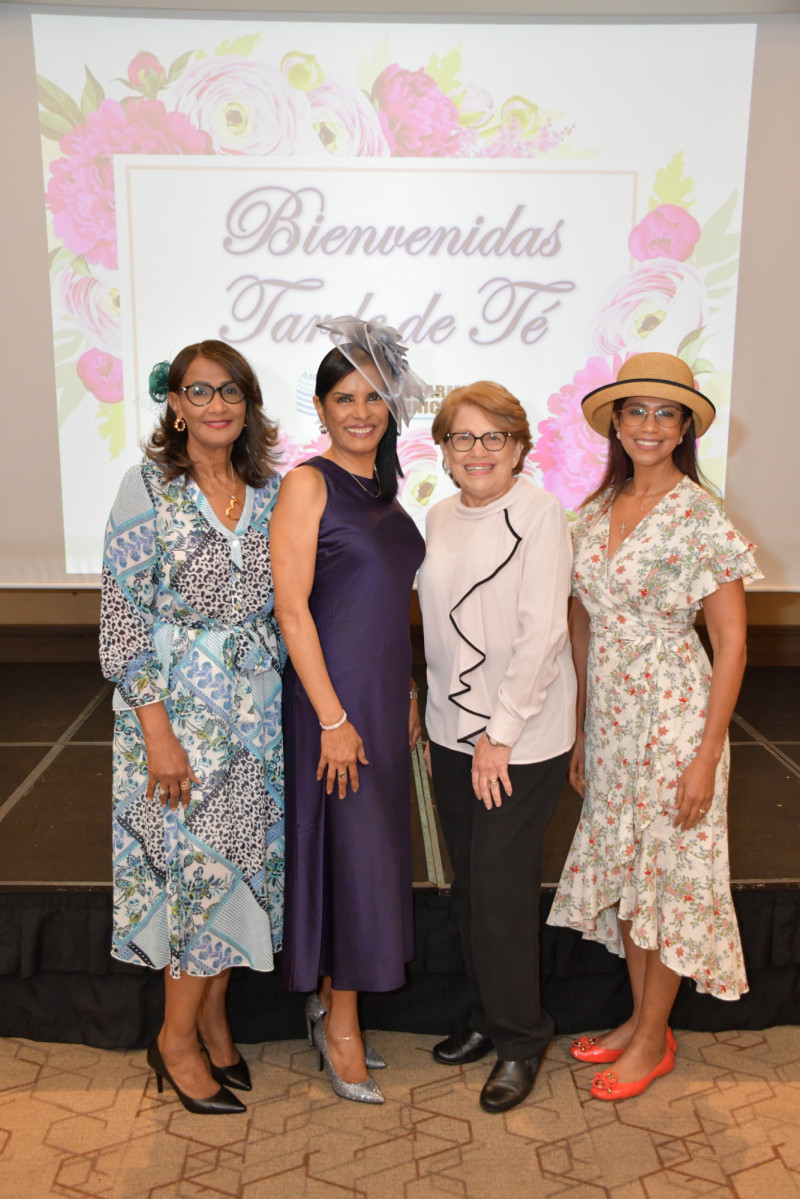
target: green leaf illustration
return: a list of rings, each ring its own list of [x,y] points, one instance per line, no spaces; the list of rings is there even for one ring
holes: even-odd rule
[[[677,355],[682,356],[683,352],[693,345],[702,335],[705,329],[705,325],[687,334],[680,343],[677,349]]]
[[[461,42],[455,49],[441,59],[434,55],[430,56],[426,70],[429,75],[436,81],[443,92],[448,93],[452,91],[457,82],[457,78],[462,66]]]
[[[108,442],[109,454],[111,461],[118,457],[125,445],[126,436],[123,403],[107,404],[99,403],[97,416],[98,426],[101,437]]]
[[[356,78],[357,86],[369,95],[376,79],[391,62],[388,40],[385,36],[371,55],[359,54]]]
[[[70,256],[68,251],[61,245],[60,245],[51,250],[48,256],[48,269],[52,272],[62,259],[69,259]]]
[[[74,410],[85,400],[87,393],[83,384],[77,375],[74,360],[58,365],[55,372],[56,383],[59,394],[58,399],[58,424],[61,428],[65,422]]]
[[[59,330],[54,337],[54,358],[56,365],[74,359],[82,345],[84,340],[83,335],[77,330],[70,327]]]
[[[190,51],[178,57],[171,65],[166,76],[165,86],[172,83],[182,74],[194,52]]]
[[[656,172],[653,191],[655,199],[651,198],[650,205],[651,210],[661,204],[673,204],[689,209],[694,202],[689,198],[694,188],[692,177],[684,175],[684,159],[683,152],[678,152],[673,157],[668,165]]]
[[[71,126],[83,124],[83,117],[80,110],[74,101],[59,87],[44,77],[37,75],[37,86],[39,101],[42,106],[50,112],[67,120]]]
[[[695,376],[703,374],[712,373],[714,369],[713,365],[709,360],[702,358],[698,358],[691,363],[692,371]]]
[[[720,300],[733,289],[729,286],[712,289],[707,289],[707,296],[709,300]]]
[[[224,40],[216,49],[214,54],[218,56],[233,55],[239,55],[246,58],[252,51],[258,43],[261,37],[260,33],[256,34],[244,36],[233,40],[234,41]]]
[[[707,288],[719,284],[732,277],[737,272],[739,264],[738,257],[731,261],[723,264],[711,270],[705,277],[704,281]]]
[[[42,112],[40,114],[40,128],[42,136],[58,142],[64,134],[71,132],[75,125],[65,117],[58,114]]]
[[[725,262],[739,252],[740,235],[727,232],[739,194],[734,190],[722,206],[711,215],[703,226],[700,239],[690,260],[695,267],[700,267]]]
[[[81,100],[81,111],[84,118],[91,112],[96,111],[105,98],[105,94],[103,88],[87,66],[85,66],[86,80]]]

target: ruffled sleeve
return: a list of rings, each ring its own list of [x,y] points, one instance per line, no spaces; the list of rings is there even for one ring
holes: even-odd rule
[[[720,506],[704,492],[691,502],[686,518],[693,533],[687,552],[681,552],[681,572],[674,589],[687,604],[695,604],[716,591],[725,583],[741,579],[747,584],[764,577],[756,563],[753,551],[756,547],[735,529]]]
[[[125,476],[109,517],[104,547],[100,623],[100,662],[104,676],[116,683],[119,695],[127,706],[133,708],[166,699],[170,693],[167,673],[156,651],[152,635],[154,619],[151,606],[155,597],[157,566],[156,512],[141,467],[133,467]]]

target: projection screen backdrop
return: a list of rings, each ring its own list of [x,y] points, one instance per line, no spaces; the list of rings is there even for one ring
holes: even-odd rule
[[[50,260],[67,576],[98,572],[102,533],[97,514],[108,511],[124,468],[137,461],[155,411],[146,396],[149,369],[190,341],[219,336],[240,348],[256,367],[270,414],[281,422],[284,468],[324,448],[311,405],[315,369],[330,343],[314,326],[324,317],[349,314],[388,320],[404,334],[413,367],[436,391],[401,439],[402,500],[417,519],[450,490],[428,431],[439,400],[451,387],[483,377],[500,381],[524,401],[536,441],[525,471],[574,510],[597,480],[605,444],[583,427],[579,401],[588,390],[610,380],[626,356],[649,348],[680,353],[717,407],[718,419],[701,445],[703,469],[724,490],[741,216],[755,26],[632,26],[467,25],[182,20],[33,15]]]

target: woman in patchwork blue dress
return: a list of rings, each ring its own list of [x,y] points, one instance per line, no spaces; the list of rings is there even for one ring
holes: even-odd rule
[[[760,577],[749,545],[730,524],[715,498],[699,485],[695,443],[714,419],[714,405],[695,388],[690,368],[675,356],[646,352],[624,362],[616,381],[585,396],[582,409],[589,424],[610,441],[608,465],[601,487],[583,504],[575,526],[571,626],[578,685],[578,733],[568,777],[585,802],[548,922],[573,928],[625,956],[633,995],[633,1014],[623,1024],[600,1037],[579,1037],[570,1050],[576,1059],[608,1067],[595,1074],[591,1095],[604,1101],[638,1096],[656,1078],[673,1070],[677,1044],[668,1023],[681,976],[692,977],[699,991],[732,1000],[748,989],[730,889],[727,840],[728,728],[744,671],[746,620],[743,583]],[[692,625],[702,604],[713,652],[713,670]]]
[[[281,675],[284,653],[274,616],[268,525],[280,482],[273,468],[276,427],[266,419],[257,378],[243,356],[222,342],[208,341],[184,348],[171,363],[160,363],[150,378],[151,396],[163,406],[160,420],[146,448],[147,461],[127,472],[109,518],[104,555],[100,648],[103,673],[116,683],[114,750],[114,957],[165,971],[165,1022],[147,1054],[160,1088],[166,1076],[187,1109],[204,1114],[246,1110],[229,1088],[250,1089],[249,1072],[233,1041],[226,1015],[226,990],[234,965],[269,971],[282,939],[284,846]]]

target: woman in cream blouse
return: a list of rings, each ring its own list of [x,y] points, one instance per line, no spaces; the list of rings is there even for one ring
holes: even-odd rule
[[[432,508],[427,521],[427,555],[419,576],[429,687],[426,716],[436,801],[455,874],[452,891],[470,988],[470,1023],[433,1048],[436,1060],[453,1066],[480,1059],[495,1048],[499,1057],[481,1093],[480,1106],[491,1112],[507,1111],[530,1094],[540,1059],[552,1035],[554,1024],[539,1002],[539,903],[542,839],[560,795],[575,734],[575,680],[567,629],[567,599],[570,585],[571,551],[566,516],[558,500],[518,477],[531,442],[527,417],[519,401],[497,383],[479,382],[449,393],[434,421],[431,431],[459,493]]]

